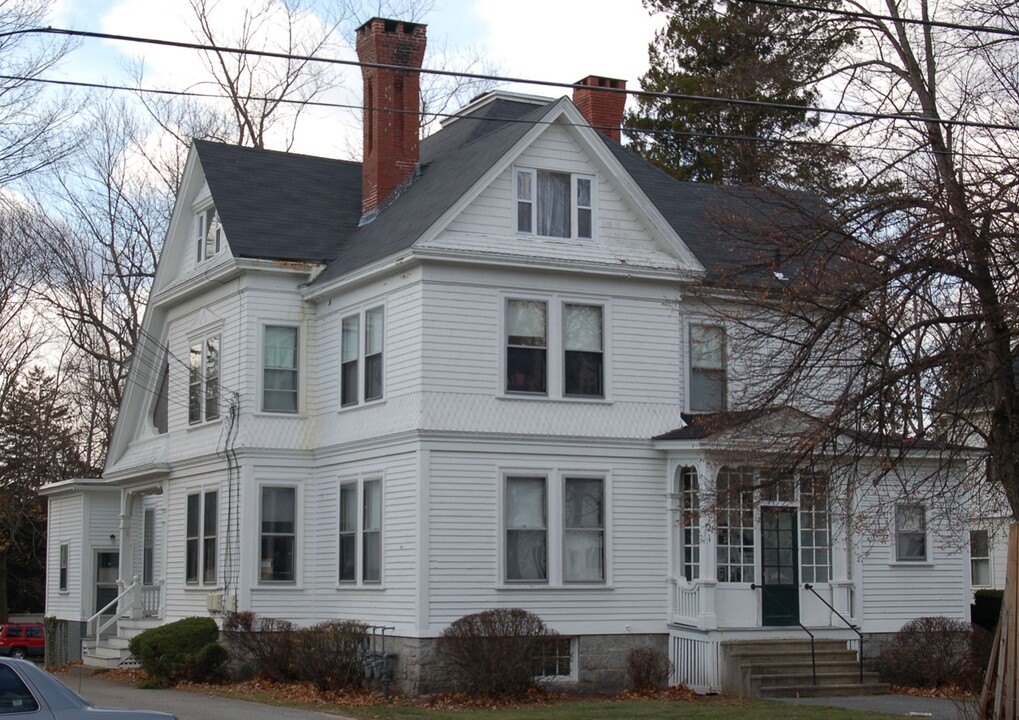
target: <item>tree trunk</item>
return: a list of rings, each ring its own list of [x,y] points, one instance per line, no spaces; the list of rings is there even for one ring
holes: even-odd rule
[[[8,552],[5,550],[0,550],[0,624],[8,622],[9,616],[8,591],[8,579],[7,564]]]

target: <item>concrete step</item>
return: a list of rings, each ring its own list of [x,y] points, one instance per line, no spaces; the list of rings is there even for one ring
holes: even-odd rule
[[[809,640],[795,639],[780,639],[778,640],[740,640],[723,642],[723,646],[731,656],[740,656],[746,654],[756,654],[789,651],[801,651],[805,648],[809,652],[811,644]],[[819,651],[838,650],[848,650],[847,641],[843,639],[823,639],[819,638],[814,641],[815,649]]]
[[[812,674],[809,670],[805,673],[762,675],[752,677],[750,681],[751,695],[761,695],[764,688],[799,687],[806,685],[815,686]],[[816,686],[825,687],[836,687],[848,685],[859,685],[859,672],[823,672],[819,670],[816,677]],[[878,674],[864,672],[864,684],[880,684]]]
[[[825,685],[802,684],[798,685],[772,686],[761,686],[760,691],[760,697],[827,697],[842,696],[888,694],[890,688],[886,683],[866,682],[862,684],[852,683]]]
[[[758,676],[774,674],[812,675],[815,665],[808,660],[803,661],[786,663],[778,665],[772,663],[740,664],[740,671],[746,676]],[[859,663],[855,657],[847,661],[826,661],[818,660],[816,667],[818,673],[831,673],[846,672],[859,674]]]
[[[812,654],[809,648],[804,651],[800,650],[790,650],[776,651],[768,653],[758,652],[743,654],[735,657],[740,666],[779,666],[788,664],[809,663],[816,659],[817,663],[826,662],[837,662],[856,663],[858,655],[854,652],[847,650],[819,650]]]

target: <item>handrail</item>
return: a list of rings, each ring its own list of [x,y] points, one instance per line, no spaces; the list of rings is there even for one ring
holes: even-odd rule
[[[98,611],[86,621],[86,627],[91,624],[94,620],[98,620],[105,612],[118,605],[119,601],[140,586],[140,579],[136,576],[133,580],[132,584],[126,587],[119,595]],[[98,646],[100,639],[101,633],[117,621],[117,617],[115,612],[114,616],[102,624],[97,623],[96,636],[96,642]]]
[[[858,635],[859,643],[859,681],[862,686],[864,681],[863,677],[864,673],[863,669],[864,649],[864,635],[858,625],[853,624],[847,619],[815,590],[813,584],[807,583],[803,587],[809,591],[833,612],[840,619],[851,629]]]
[[[812,684],[816,686],[817,682],[816,656],[815,641],[815,636],[801,621],[797,620],[797,624],[803,631],[807,633],[810,639],[811,651],[812,677]],[[764,592],[768,592],[769,589],[763,583],[759,585],[755,583],[751,583],[750,588],[753,590],[760,588]]]

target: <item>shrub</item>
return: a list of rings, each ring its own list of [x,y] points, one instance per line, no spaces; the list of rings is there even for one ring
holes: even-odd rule
[[[523,696],[540,681],[536,663],[543,642],[554,635],[537,615],[521,609],[498,609],[464,616],[453,622],[437,640],[436,653],[456,689],[474,696],[494,698]]]
[[[667,655],[657,649],[648,647],[630,649],[627,656],[627,674],[631,687],[636,690],[662,687],[667,685],[672,671],[672,666]]]
[[[367,640],[367,625],[356,621],[337,621],[323,623],[297,631],[294,637],[294,658],[296,671],[300,679],[312,681],[321,692],[360,686],[365,676],[362,651]]]
[[[148,630],[131,639],[129,646],[131,653],[137,658],[146,674],[145,687],[169,687],[181,680],[206,680],[219,676],[227,659],[227,654],[217,643],[219,632],[217,625],[211,618],[192,617]]]
[[[937,616],[917,618],[906,623],[882,653],[878,661],[879,670],[886,681],[898,684],[917,687],[933,687],[950,686],[973,687],[979,680],[982,670],[975,665],[973,654],[973,633],[971,625],[961,620]]]
[[[261,678],[270,681],[280,681],[296,679],[294,656],[294,625],[289,621],[257,616],[253,612],[247,611],[229,614],[224,623],[224,630],[229,633],[231,643],[235,645],[253,662],[255,674]]]

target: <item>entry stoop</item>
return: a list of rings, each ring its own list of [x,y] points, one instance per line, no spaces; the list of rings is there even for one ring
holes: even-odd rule
[[[845,640],[818,640],[814,642],[814,657],[816,661],[816,685],[814,679],[810,640],[751,640],[722,642],[722,651],[727,690],[748,696],[763,697],[794,697],[839,696],[888,693],[888,684],[879,682],[876,672],[864,672],[861,684],[857,651],[849,649]]]

